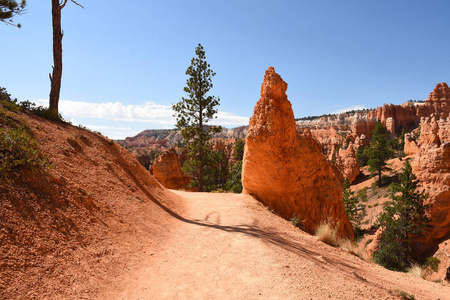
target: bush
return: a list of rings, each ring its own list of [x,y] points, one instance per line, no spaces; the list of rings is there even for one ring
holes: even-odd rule
[[[48,168],[48,160],[45,155],[41,153],[39,146],[36,140],[32,138],[27,127],[23,124],[18,127],[11,129],[0,129],[0,178],[4,180],[9,181],[11,174],[13,171],[25,168],[34,172],[44,170]]]
[[[413,263],[407,270],[407,273],[420,278],[424,278],[426,272],[426,268],[417,263]]]
[[[291,224],[292,223],[296,228],[297,226],[300,221],[300,220],[297,216],[293,216],[290,220]]]
[[[425,267],[430,269],[434,272],[437,272],[438,270],[438,266],[440,262],[440,260],[436,257],[432,257],[434,256],[426,258],[424,265]]]
[[[317,228],[315,232],[315,236],[321,241],[329,245],[334,246],[338,246],[340,241],[339,240],[337,233],[337,226],[330,221],[332,220],[328,220],[326,221],[321,223]]]
[[[345,250],[349,253],[354,255],[366,261],[369,261],[369,258],[366,252],[363,249],[362,251],[358,249],[358,247],[357,243],[353,242],[348,239],[344,239],[339,242],[339,246],[340,248]]]
[[[10,94],[7,92],[5,88],[1,87],[0,88],[0,104],[6,109],[12,111],[17,112],[21,110],[20,106],[17,103],[17,99],[12,99]]]
[[[63,117],[57,112],[52,111],[49,109],[42,106],[38,106],[34,103],[27,100],[22,102],[21,101],[20,106],[24,109],[26,109],[30,111],[34,114],[45,118],[50,120],[57,121],[64,121]]]
[[[0,87],[0,104],[6,109],[10,111],[17,112],[25,110],[28,110],[34,114],[45,118],[50,120],[59,121],[64,121],[63,117],[58,113],[49,110],[49,109],[42,106],[38,106],[34,103],[27,100],[20,102],[16,99],[12,99],[10,94],[6,92],[6,88]]]

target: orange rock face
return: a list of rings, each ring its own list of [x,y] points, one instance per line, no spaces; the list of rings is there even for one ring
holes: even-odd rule
[[[254,112],[251,118],[245,146],[242,179],[244,192],[252,195],[284,218],[298,217],[300,223],[308,232],[313,232],[321,222],[331,219],[339,223],[339,235],[353,237],[352,227],[346,215],[342,199],[342,187],[330,164],[322,153],[319,145],[308,130],[297,133],[292,107],[286,96],[287,85],[271,66],[266,72],[261,89],[261,97],[254,108]]]
[[[180,162],[178,155],[174,148],[172,148],[160,155],[158,159],[156,159],[154,164],[152,168],[153,175],[155,179],[159,182],[165,187],[171,189],[181,189],[186,188],[190,180],[189,176],[186,176],[181,169]]]
[[[412,156],[413,160],[411,163],[414,173],[428,194],[428,198],[426,202],[430,207],[428,211],[431,221],[432,228],[426,233],[425,244],[432,244],[450,233],[450,133],[450,118],[436,120],[436,118],[422,118],[420,129],[420,137],[417,141],[417,149],[415,155]]]
[[[336,156],[336,160],[335,164],[338,169],[343,176],[344,180],[347,178],[351,184],[360,173],[359,163],[356,156],[356,148],[352,143],[345,149],[340,148]]]

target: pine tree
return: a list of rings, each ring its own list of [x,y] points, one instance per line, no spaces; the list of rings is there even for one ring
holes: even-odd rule
[[[234,145],[233,157],[236,162],[231,168],[230,173],[230,177],[227,183],[227,190],[236,193],[241,193],[243,189],[242,182],[242,163],[244,151],[245,144],[245,140],[237,138]]]
[[[185,172],[193,178],[191,185],[197,187],[199,191],[203,191],[204,187],[205,171],[208,171],[208,165],[213,164],[215,159],[212,153],[212,146],[210,142],[213,133],[220,132],[220,127],[205,125],[212,119],[216,117],[217,111],[215,107],[219,105],[220,99],[207,94],[213,86],[212,82],[212,78],[215,74],[206,60],[205,52],[201,44],[198,44],[195,51],[196,57],[192,58],[191,63],[186,72],[189,77],[186,82],[187,86],[184,89],[188,96],[172,106],[177,120],[176,126],[180,130],[186,144],[187,152],[187,159],[183,166]]]
[[[408,265],[408,260],[410,256],[411,237],[420,235],[428,225],[429,220],[425,213],[427,208],[423,201],[428,197],[423,191],[421,192],[416,191],[418,183],[415,176],[412,171],[410,163],[406,161],[402,172],[399,176],[400,184],[393,183],[391,186],[392,194],[391,196],[392,200],[386,204],[382,213],[379,218],[378,222],[383,231],[380,237],[378,251],[374,253],[374,260],[379,264],[389,269],[403,271]]]
[[[63,32],[61,28],[61,12],[64,7],[67,4],[68,0],[52,0],[52,17],[53,39],[53,58],[54,64],[52,74],[49,74],[51,84],[51,88],[49,98],[49,109],[53,114],[57,115],[60,96],[61,83],[63,63],[62,65],[62,46]],[[73,0],[69,0],[79,6],[83,8],[83,6]]]
[[[378,186],[380,187],[382,183],[382,171],[389,170],[386,161],[387,159],[391,158],[394,152],[389,145],[387,137],[387,129],[382,125],[380,121],[377,121],[375,128],[372,133],[372,136],[370,144],[364,151],[364,153],[368,158],[369,171],[374,175],[378,175]]]
[[[347,177],[344,182],[343,191],[343,200],[346,213],[355,231],[359,232],[361,223],[366,214],[365,206],[360,201],[359,197],[355,196],[354,192],[350,190],[350,183]]]
[[[13,17],[25,13],[26,7],[26,0],[22,0],[19,4],[17,1],[13,0],[0,0],[0,21],[4,22],[6,24],[16,26],[19,28],[22,26],[19,24],[15,24],[13,21]]]

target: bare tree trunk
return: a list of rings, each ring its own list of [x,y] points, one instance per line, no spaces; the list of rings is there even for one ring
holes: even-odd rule
[[[60,0],[52,0],[52,15],[53,37],[53,62],[54,60],[53,72],[50,76],[51,85],[51,89],[49,99],[49,109],[54,112],[58,113],[58,107],[60,95],[61,82],[62,74],[62,43],[63,33],[61,29],[61,10],[64,5],[60,6]]]
[[[200,139],[199,160],[200,160],[199,179],[199,192],[203,192],[204,188],[204,164],[205,166],[204,157],[204,153],[203,149],[204,145],[203,136],[204,132],[203,131],[203,117],[202,113],[203,109],[202,105],[200,103],[199,114],[199,124],[200,130],[201,130],[199,139]]]

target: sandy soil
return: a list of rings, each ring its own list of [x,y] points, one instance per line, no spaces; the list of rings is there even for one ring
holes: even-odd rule
[[[174,226],[170,236],[158,251],[150,253],[142,264],[129,271],[122,280],[101,297],[105,299],[401,299],[401,292],[413,295],[416,299],[450,299],[450,286],[429,282],[407,274],[388,271],[379,266],[365,262],[341,249],[328,246],[271,213],[248,195],[177,192],[182,198],[185,211],[182,215],[174,213]]]

